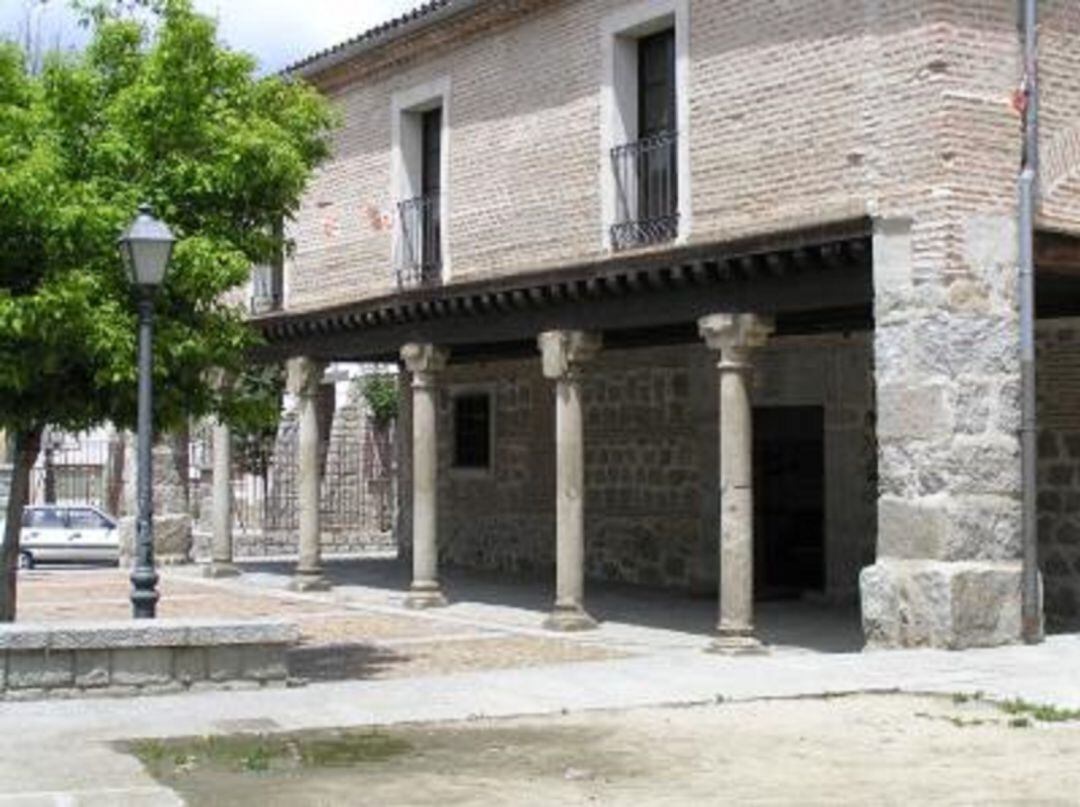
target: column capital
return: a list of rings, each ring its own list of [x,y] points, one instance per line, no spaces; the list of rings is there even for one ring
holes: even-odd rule
[[[287,365],[287,379],[286,388],[289,393],[301,398],[314,398],[317,394],[326,369],[326,363],[305,357],[296,357],[288,360]]]
[[[433,374],[443,371],[448,363],[449,354],[447,350],[429,343],[408,343],[403,346],[400,353],[403,362],[409,372],[415,376],[419,374]]]
[[[538,347],[542,355],[543,373],[547,379],[564,379],[580,369],[582,365],[591,360],[602,349],[602,338],[599,334],[581,331],[550,331],[539,334],[537,341]]]
[[[735,349],[748,349],[762,346],[774,331],[774,322],[772,317],[748,313],[722,313],[705,316],[698,320],[699,332],[710,349],[723,352]]]

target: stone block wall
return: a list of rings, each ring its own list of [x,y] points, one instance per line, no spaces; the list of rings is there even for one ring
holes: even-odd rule
[[[299,629],[292,623],[261,621],[236,623],[214,620],[157,620],[145,623],[120,622],[45,624],[17,624],[0,626],[0,700],[23,700],[56,697],[117,696],[172,693],[193,690],[255,688],[271,685],[284,685],[288,677],[288,650],[299,641]]]
[[[951,202],[914,220],[878,220],[874,241],[876,402],[878,414],[879,488],[877,563],[863,573],[861,583],[864,628],[870,645],[965,647],[1019,641],[1021,591],[1020,554],[1019,337],[1016,291],[1017,232],[1006,200],[1000,213],[966,211]]]
[[[586,367],[584,379],[586,572],[590,578],[680,588],[715,595],[718,578],[718,405],[716,359],[702,344],[604,353]],[[444,563],[547,577],[553,574],[555,550],[554,447],[554,396],[552,384],[542,377],[539,359],[452,366],[444,373],[439,405],[439,549]],[[875,512],[875,459],[872,386],[868,337],[860,336],[781,339],[760,352],[754,403],[759,406],[822,406],[825,412],[825,469],[826,597],[853,600],[859,569],[873,560]],[[457,391],[490,390],[494,400],[494,469],[484,473],[452,469],[453,396]],[[403,512],[410,507],[407,465],[401,483]],[[408,520],[402,522],[403,550],[408,551]],[[403,435],[408,435],[406,406],[403,413]]]
[[[1044,600],[1047,623],[1050,629],[1080,629],[1080,319],[1041,321],[1037,330],[1037,372],[1039,428],[1038,500],[1039,557],[1044,589]]]

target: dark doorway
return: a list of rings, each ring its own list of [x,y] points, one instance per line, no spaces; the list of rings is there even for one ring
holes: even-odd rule
[[[755,560],[755,588],[758,599],[778,599],[799,597],[806,591],[823,591],[825,582],[824,413],[823,407],[771,407],[754,409]]]

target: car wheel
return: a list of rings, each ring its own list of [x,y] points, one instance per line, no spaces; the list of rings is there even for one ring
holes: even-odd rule
[[[20,553],[19,560],[19,569],[33,569],[35,565],[34,559],[31,553],[24,551]]]

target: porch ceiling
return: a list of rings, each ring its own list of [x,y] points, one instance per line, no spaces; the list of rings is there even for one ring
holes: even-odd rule
[[[546,271],[404,291],[393,295],[310,312],[276,314],[253,319],[268,343],[257,352],[260,360],[275,360],[300,355],[328,361],[396,360],[400,347],[407,342],[428,342],[450,347],[458,359],[535,351],[535,335],[550,329],[579,329],[603,332],[609,344],[648,344],[696,341],[696,319],[709,313],[748,311],[775,315],[780,334],[863,329],[871,326],[872,278],[871,221],[864,218],[823,226],[718,244],[677,248]]]

